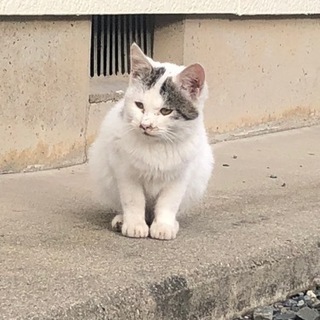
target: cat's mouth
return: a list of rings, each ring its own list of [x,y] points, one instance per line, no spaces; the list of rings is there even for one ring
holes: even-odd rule
[[[143,134],[150,137],[155,137],[155,135],[149,133],[145,131],[144,130]]]
[[[157,133],[158,129],[156,128],[144,128],[140,126],[141,130],[142,128],[142,132],[145,136],[152,137],[156,137],[157,135]]]

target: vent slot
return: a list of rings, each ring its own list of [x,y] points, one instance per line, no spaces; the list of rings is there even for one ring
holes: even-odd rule
[[[91,52],[90,71],[90,77],[101,76],[108,76],[122,74],[128,74],[130,71],[130,46],[135,41],[148,56],[152,57],[153,53],[153,44],[154,20],[152,15],[94,15],[92,19]]]

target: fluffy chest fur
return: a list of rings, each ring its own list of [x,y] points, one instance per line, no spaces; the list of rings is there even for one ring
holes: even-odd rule
[[[121,115],[121,110],[122,106],[121,103],[117,106],[117,111],[109,122],[109,126],[106,135],[110,136],[109,144],[110,152],[109,153],[111,162],[113,166],[119,166],[129,174],[133,174],[148,181],[171,180],[180,175],[182,171],[187,171],[191,163],[197,156],[197,151],[201,138],[200,134],[195,131],[193,136],[189,137],[183,141],[179,141],[175,143],[168,141],[163,141],[153,137],[144,136],[140,132],[136,133],[129,130]],[[115,135],[114,132],[114,127],[119,128]]]

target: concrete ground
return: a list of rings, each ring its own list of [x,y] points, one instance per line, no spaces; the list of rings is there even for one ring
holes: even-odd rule
[[[148,239],[128,239],[109,230],[111,216],[92,200],[86,165],[59,170],[24,174],[4,175],[0,176],[0,319],[68,319],[148,319],[229,319],[239,312],[284,296],[289,292],[307,287],[320,272],[320,126],[313,127],[220,143],[214,146],[216,157],[216,169],[205,201],[190,214],[181,218],[181,230],[176,241],[165,242]]]

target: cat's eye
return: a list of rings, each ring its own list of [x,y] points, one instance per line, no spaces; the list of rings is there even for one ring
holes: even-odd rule
[[[160,111],[161,114],[163,115],[167,115],[171,114],[173,110],[171,109],[166,108],[162,108]]]
[[[136,106],[140,109],[143,110],[144,108],[144,106],[142,102],[135,101]]]

